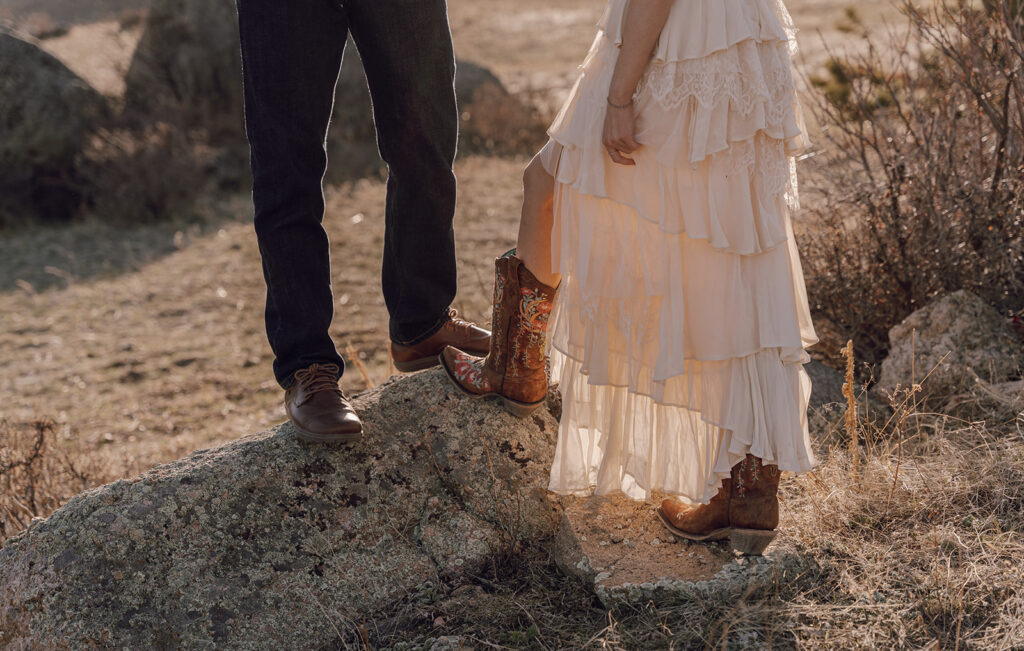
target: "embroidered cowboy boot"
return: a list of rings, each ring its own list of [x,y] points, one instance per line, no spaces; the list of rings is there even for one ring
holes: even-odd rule
[[[547,327],[556,289],[539,282],[511,251],[496,261],[492,331],[490,350],[486,357],[477,357],[450,346],[441,353],[440,360],[450,380],[464,393],[474,398],[500,396],[507,410],[517,417],[526,417],[543,404],[547,393],[547,382],[545,348]]]

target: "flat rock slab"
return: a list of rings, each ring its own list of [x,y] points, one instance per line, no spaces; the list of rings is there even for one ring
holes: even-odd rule
[[[773,575],[776,561],[771,555],[764,557],[738,557],[724,543],[697,543],[679,542],[665,530],[656,516],[654,504],[632,500],[619,496],[594,496],[585,498],[563,498],[563,517],[552,548],[555,561],[564,572],[579,578],[591,587],[606,607],[611,608],[618,604],[663,603],[700,598],[710,592],[720,593],[745,590],[752,581],[767,580]]]

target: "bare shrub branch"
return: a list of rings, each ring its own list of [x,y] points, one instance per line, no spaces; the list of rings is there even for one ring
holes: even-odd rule
[[[1024,308],[1024,92],[1021,26],[1007,0],[993,1],[986,12],[963,1],[926,10],[905,3],[909,37],[890,32],[885,46],[871,45],[865,53],[841,57],[832,52],[830,79],[811,77],[811,83],[823,90],[812,94],[811,103],[828,143],[826,160],[808,185],[821,199],[809,211],[801,246],[813,308],[845,338],[851,338],[868,362],[879,362],[888,350],[887,330],[940,293],[969,288],[1008,315]]]

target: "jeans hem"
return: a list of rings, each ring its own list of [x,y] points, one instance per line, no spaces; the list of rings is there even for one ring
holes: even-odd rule
[[[308,365],[291,372],[282,378],[278,378],[275,373],[275,379],[281,388],[285,390],[289,389],[295,382],[295,372],[304,368],[308,368]],[[336,379],[340,382],[346,369],[346,366],[342,358],[342,363],[338,364],[339,368],[339,373]],[[328,362],[320,362],[327,364],[336,364],[338,362],[330,361]],[[312,362],[311,365],[319,362]]]
[[[431,326],[423,333],[409,340],[402,340],[392,335],[391,338],[392,342],[404,346],[414,346],[429,338],[435,334],[450,320],[449,309],[446,308],[443,315],[436,323]]]

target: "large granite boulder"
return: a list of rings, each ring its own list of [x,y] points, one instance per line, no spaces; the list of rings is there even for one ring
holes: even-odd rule
[[[54,221],[72,219],[79,211],[88,192],[78,171],[77,162],[97,127],[107,115],[106,101],[81,78],[29,38],[0,29],[0,171],[0,226],[22,223],[33,218]]]
[[[889,394],[899,386],[907,389],[913,382],[922,383],[922,399],[941,398],[967,389],[976,382],[975,377],[989,383],[1000,383],[1019,378],[1024,360],[1024,342],[1018,337],[1007,319],[975,294],[961,290],[940,297],[913,313],[889,331],[890,350],[887,358],[883,361],[877,390]]]
[[[526,540],[542,540],[555,534],[560,509],[545,491],[558,423],[547,408],[524,420],[515,419],[493,404],[465,399],[436,370],[394,380],[355,399],[367,428],[364,441],[344,449],[297,443],[288,424],[154,469],[136,479],[118,482],[75,497],[46,520],[40,520],[0,548],[0,648],[325,648],[338,638],[338,628],[394,604],[479,573],[488,562]]]
[[[143,32],[126,76],[125,106],[127,115],[145,120],[175,120],[190,128],[201,128],[215,141],[244,140],[243,98],[237,17],[233,0],[155,0],[147,13]]]

